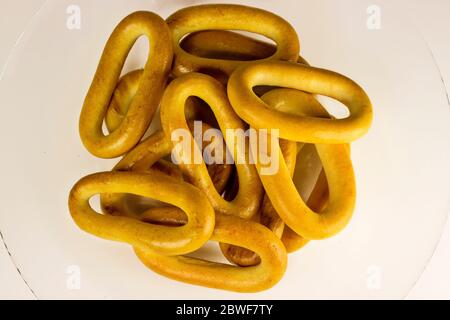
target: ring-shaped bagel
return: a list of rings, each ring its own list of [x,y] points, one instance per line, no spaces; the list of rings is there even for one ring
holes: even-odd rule
[[[114,158],[127,152],[139,142],[149,125],[161,99],[170,71],[173,54],[171,39],[171,34],[164,20],[154,13],[139,11],[131,14],[121,21],[111,35],[106,44],[93,80],[84,102],[79,121],[79,129],[82,142],[91,153],[102,158]],[[135,96],[131,101],[126,115],[116,129],[108,135],[104,135],[102,128],[105,115],[126,59],[136,40],[143,35],[147,36],[150,44],[149,55]]]
[[[249,249],[255,252],[261,257],[261,261],[258,265],[249,267],[241,267],[211,262],[199,259],[182,256],[169,257],[157,254],[149,250],[144,250],[140,248],[135,248],[135,252],[141,261],[152,270],[167,277],[180,281],[212,288],[241,292],[255,292],[268,289],[276,284],[281,278],[285,271],[287,263],[287,254],[281,240],[265,227],[257,223],[232,216],[217,214],[215,227],[211,240],[219,242],[224,242]]]
[[[214,210],[205,196],[199,189],[187,183],[175,179],[165,174],[155,171],[150,173],[120,172],[115,171],[98,173],[87,176],[78,181],[72,189],[69,198],[69,208],[73,219],[82,230],[105,239],[130,243],[132,246],[166,255],[174,255],[185,254],[196,250],[205,244],[209,239],[214,229],[215,217]],[[184,211],[188,218],[187,224],[180,227],[169,227],[145,223],[129,217],[106,215],[99,214],[91,208],[89,201],[92,196],[103,193],[129,193],[154,199],[174,205]]]
[[[277,45],[275,53],[268,57],[257,61],[269,59],[292,61],[296,61],[299,53],[300,47],[297,34],[293,27],[286,21],[277,15],[261,9],[240,5],[218,4],[212,4],[210,5],[202,5],[189,7],[179,10],[166,19],[167,23],[172,32],[173,43],[175,56],[174,67],[173,73],[177,76],[190,72],[199,72],[202,70],[215,69],[229,75],[241,64],[247,64],[249,61],[242,61],[222,59],[206,58],[191,54],[184,50],[180,45],[182,38],[191,33],[206,30],[238,30],[256,33],[263,35],[274,41]]]
[[[247,61],[258,60],[268,58],[276,52],[276,46],[270,43],[253,38],[236,32],[224,30],[205,30],[192,33],[183,38],[180,44],[181,48],[191,54],[205,58],[212,59],[221,59]],[[308,65],[309,64],[303,57],[299,56],[296,62]]]
[[[204,162],[197,164],[179,158],[179,165],[185,175],[189,177],[190,182],[205,192],[216,211],[225,214],[237,215],[242,218],[249,218],[258,211],[263,192],[255,167],[247,161],[249,153],[248,147],[237,142],[240,134],[245,132],[244,124],[234,112],[228,101],[225,89],[218,81],[207,75],[196,73],[191,73],[175,79],[168,85],[164,94],[161,105],[161,125],[167,137],[171,137],[174,131],[180,129],[189,130],[184,111],[186,100],[193,95],[205,101],[211,108],[217,120],[226,142],[227,146],[235,145],[233,149],[229,151],[234,160],[239,179],[239,189],[235,198],[231,201],[226,201],[216,190]],[[190,133],[191,145],[195,148],[200,148]],[[231,134],[225,134],[229,128]]]
[[[322,239],[335,235],[345,227],[351,218],[355,203],[356,192],[355,181],[352,163],[350,157],[350,150],[348,144],[314,144],[322,164],[328,182],[329,198],[327,205],[321,212],[316,212],[310,209],[301,198],[292,180],[290,172],[280,150],[279,146],[275,146],[275,154],[270,153],[272,148],[268,147],[266,156],[279,163],[279,170],[273,175],[261,174],[261,165],[257,157],[256,165],[265,190],[272,204],[279,215],[288,226],[299,235],[309,240]],[[312,117],[323,112],[317,109],[317,113],[305,106],[311,107],[315,104],[304,105],[298,97],[304,94],[292,89],[277,89],[269,92],[265,95],[265,100],[269,105],[288,104],[290,109],[298,109],[303,111],[306,116]]]
[[[265,61],[257,64],[248,64],[237,69],[231,76],[228,83],[228,94],[231,104],[238,115],[256,129],[279,129],[280,138],[299,142],[319,144],[339,144],[352,142],[366,133],[370,126],[372,119],[372,108],[369,98],[360,86],[348,78],[335,72],[295,63],[276,61]],[[253,87],[264,85],[296,89],[314,94],[324,95],[335,99],[347,106],[350,112],[350,116],[343,119],[336,119],[317,117],[309,117],[287,114],[271,108],[252,91]]]

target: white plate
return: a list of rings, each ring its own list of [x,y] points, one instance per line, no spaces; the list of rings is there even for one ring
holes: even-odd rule
[[[114,161],[94,158],[83,148],[78,135],[78,118],[81,106],[106,39],[118,21],[133,10],[151,10],[165,17],[176,9],[200,2],[196,1],[81,1],[49,0],[30,23],[10,58],[0,83],[0,93],[3,122],[1,126],[2,168],[0,228],[14,260],[28,284],[39,298],[172,298],[184,299],[245,298],[251,299],[358,298],[400,298],[405,296],[423,271],[437,243],[449,210],[450,180],[450,110],[440,76],[426,43],[404,15],[404,10],[386,2],[381,6],[381,30],[371,30],[367,25],[369,1],[243,1],[280,14],[294,25],[300,36],[303,55],[314,65],[341,72],[360,83],[372,99],[375,115],[373,127],[368,135],[353,144],[352,151],[357,178],[358,196],[354,218],[345,231],[331,239],[313,243],[289,257],[288,270],[280,283],[270,290],[255,294],[239,294],[203,288],[172,281],[155,274],[140,263],[127,245],[98,239],[79,230],[71,220],[67,207],[68,192],[76,180],[89,173],[111,169]],[[66,29],[67,7],[74,3],[81,7],[81,30]],[[127,64],[127,71],[143,64],[146,49],[145,41],[140,41]],[[81,281],[79,290],[71,285],[78,269]]]

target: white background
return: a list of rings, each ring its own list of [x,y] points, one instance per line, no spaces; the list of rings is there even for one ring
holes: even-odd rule
[[[443,76],[443,80],[449,89],[450,83],[450,43],[448,39],[450,32],[450,1],[444,0],[416,1],[405,2],[403,14],[413,15],[417,25],[431,49]],[[450,250],[450,223],[447,223],[442,239],[432,259],[424,273],[408,296],[411,299],[450,299]],[[19,38],[27,23],[44,1],[40,0],[29,0],[20,2],[12,0],[0,0],[0,67],[6,62],[10,51]],[[0,298],[33,298],[8,256],[6,249],[0,243]],[[383,0],[374,1],[374,4],[382,5]]]

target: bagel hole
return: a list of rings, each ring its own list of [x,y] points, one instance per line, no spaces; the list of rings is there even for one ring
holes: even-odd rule
[[[271,45],[272,47],[271,51],[274,52],[271,54],[275,53],[276,49],[276,42],[270,38],[259,33],[252,32],[243,30],[231,29],[230,32],[236,33],[246,37],[251,38],[257,41],[258,41]]]
[[[108,135],[110,134],[106,124],[105,119],[102,124],[102,131],[103,135],[107,136]]]
[[[186,213],[178,208],[172,206],[168,206],[163,208],[161,206],[157,211],[153,211],[153,213],[149,210],[144,211],[141,215],[141,221],[151,224],[172,227],[180,227],[185,225],[188,220]],[[161,212],[159,209],[165,209]]]
[[[174,227],[183,226],[188,221],[186,213],[179,208],[167,203],[153,199],[132,194],[124,194],[123,205],[117,208],[108,204],[104,204],[104,213],[107,214],[117,216],[128,216],[146,223]],[[120,210],[126,210],[124,212]]]
[[[138,213],[136,214],[141,214],[147,210],[153,208],[170,207],[174,207],[171,205],[154,199],[141,196],[133,194],[126,194],[125,201],[125,205],[132,211]]]
[[[315,146],[312,144],[305,144],[301,150],[297,154],[296,165],[293,177],[293,181],[298,193],[301,197],[303,201],[309,205],[309,201],[311,197],[320,197],[320,194],[312,194],[315,193],[323,193],[327,191],[319,190],[316,186],[322,173],[323,167]]]
[[[225,187],[224,191],[222,195],[223,198],[228,201],[233,201],[237,195],[239,188],[239,181],[237,173],[236,168],[234,168],[230,178],[227,183]]]
[[[217,119],[209,105],[199,97],[192,96],[187,99],[185,106],[185,116],[191,131],[191,134],[194,135],[196,130],[195,121],[200,121],[202,125],[207,127],[207,130],[211,129],[219,130],[222,138],[222,145],[223,147],[222,152],[223,158],[219,158],[220,162],[216,162],[215,156],[216,154],[215,148],[212,149],[211,154],[213,162],[208,164],[207,165],[208,174],[215,186],[218,193],[222,194],[230,179],[234,165],[231,163],[227,163],[226,155],[231,153],[224,139],[224,135],[221,131]],[[202,134],[202,139],[203,143],[202,148],[202,152],[205,152],[207,147],[214,141],[205,141],[203,133]],[[203,158],[205,161],[205,153],[203,153]]]
[[[275,86],[261,85],[257,85],[259,86],[254,86],[252,89],[254,94],[258,96],[259,97],[261,97],[266,93],[272,90],[282,88],[280,87]]]
[[[276,43],[271,39],[257,33],[238,30],[203,30],[185,35],[180,41],[180,47],[187,52],[196,56],[209,59],[219,59],[239,61],[248,61],[262,59],[272,56],[276,51]],[[222,33],[229,33],[231,36],[230,40],[218,39],[215,32]],[[214,43],[214,49],[207,46],[199,46],[198,43]],[[239,39],[240,43],[236,44],[234,39]]]
[[[213,241],[208,241],[204,246],[197,250],[193,252],[186,255],[187,257],[199,259],[214,263],[226,264],[227,265],[232,265],[223,255],[221,251],[218,243]]]
[[[145,67],[145,63],[148,59],[150,49],[148,37],[144,36],[140,36],[135,42],[128,55],[124,63],[123,67],[121,71],[120,77],[122,77],[128,73],[135,70],[142,69]],[[105,120],[104,119],[102,126],[102,131],[105,136],[111,134],[107,128]],[[146,136],[151,135],[147,134]],[[110,98],[112,99],[112,95]],[[156,116],[153,118],[157,118]],[[149,130],[146,131],[149,132]]]
[[[149,209],[154,208],[177,208],[169,204],[153,199],[132,194],[124,194],[124,204],[127,209],[134,213],[140,215]],[[100,193],[92,196],[89,200],[89,204],[93,210],[99,213],[122,216],[125,215],[124,213],[119,211],[121,209],[117,209],[106,206],[102,209]],[[155,224],[158,224],[157,221],[155,221]],[[164,224],[163,222],[159,224]]]
[[[243,247],[232,245],[228,245],[221,249],[226,251],[225,256],[229,258],[232,264],[242,267],[246,267],[258,265],[262,262],[258,254],[251,250]]]
[[[195,96],[191,96],[186,100],[184,109],[185,113],[185,117],[189,122],[189,120],[196,121],[202,121],[210,126],[216,128],[220,128],[216,117],[210,106],[202,99]]]
[[[121,75],[122,76],[134,70],[144,68],[145,63],[148,59],[150,49],[149,42],[146,36],[140,36],[135,42],[128,55],[126,59],[122,70]]]
[[[317,95],[316,97],[317,99],[323,106],[328,112],[332,116],[337,119],[341,119],[349,117],[350,113],[348,109],[344,104],[337,100],[323,95]]]
[[[97,212],[100,213],[102,212],[101,208],[100,199],[100,195],[98,194],[96,194],[89,198],[89,204],[92,209]]]

